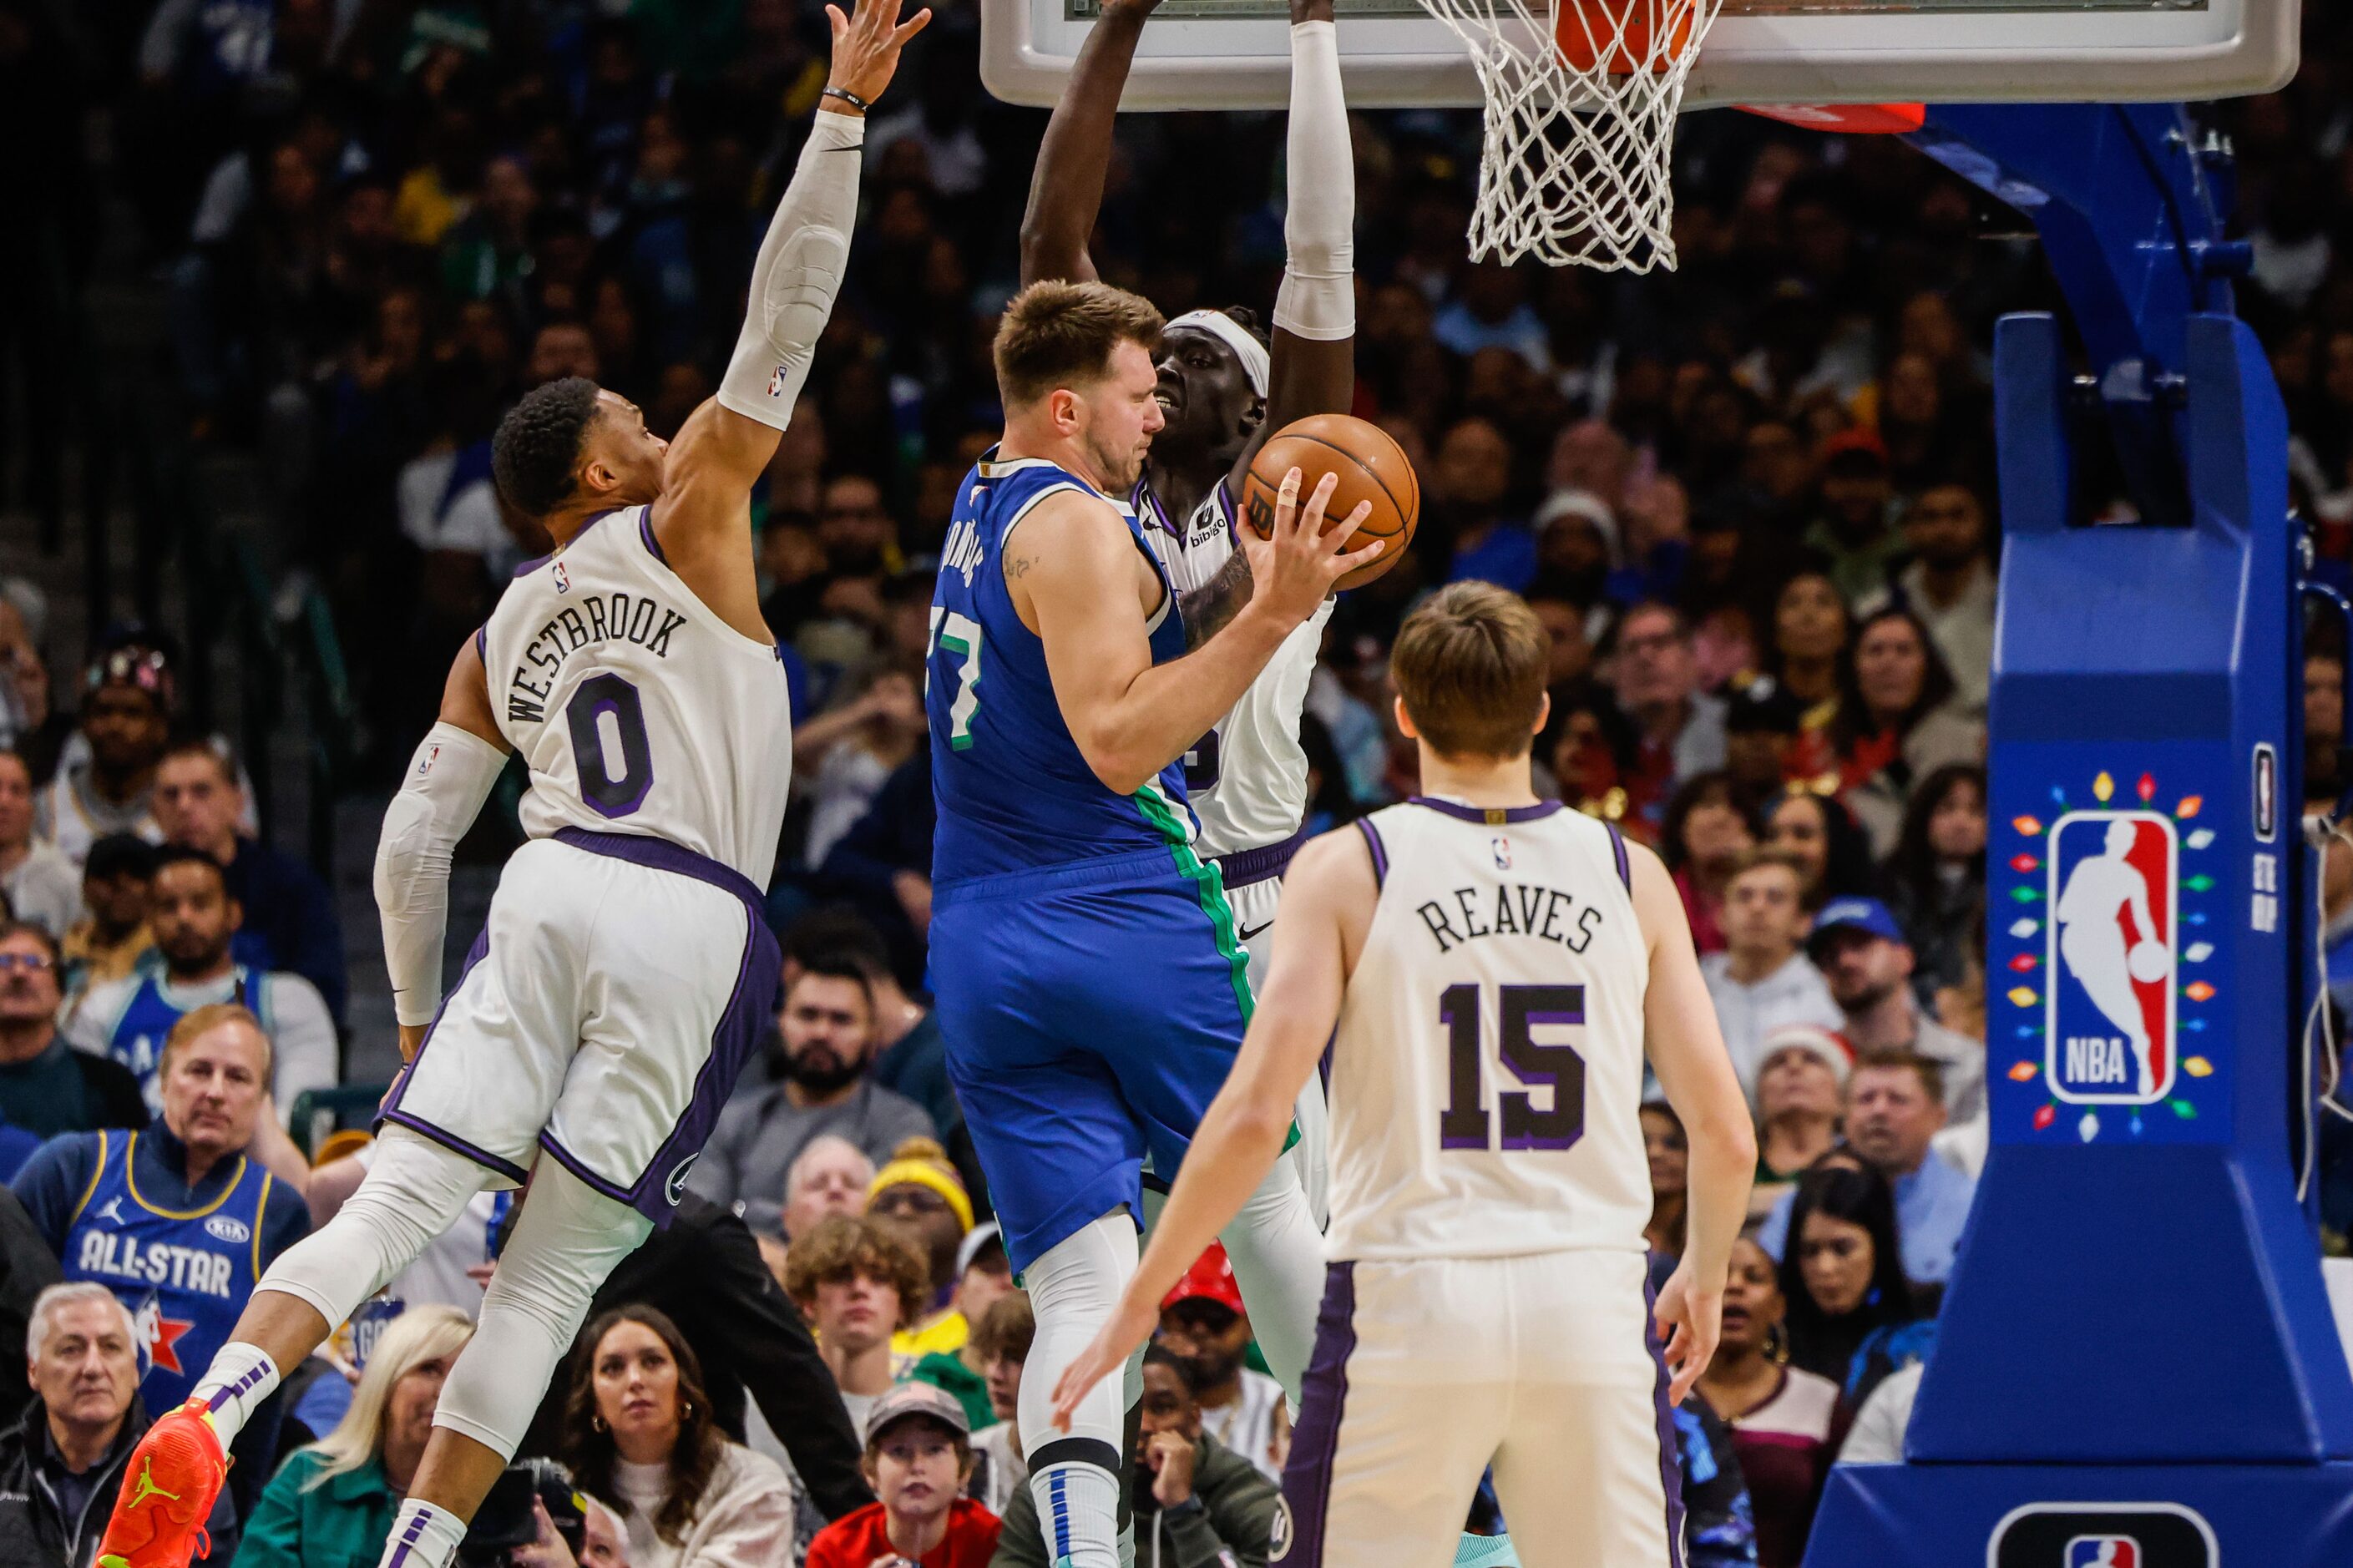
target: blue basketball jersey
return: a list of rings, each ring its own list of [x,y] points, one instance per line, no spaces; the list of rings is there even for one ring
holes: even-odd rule
[[[1153,661],[1165,663],[1185,652],[1184,631],[1166,571],[1149,547],[1132,509],[1050,462],[1033,458],[997,461],[993,450],[966,477],[954,513],[935,590],[925,692],[938,816],[933,872],[936,884],[1047,869],[1097,858],[1189,846],[1198,828],[1176,760],[1132,796],[1113,793],[1096,777],[1069,731],[1051,686],[1041,642],[1020,620],[1003,577],[1003,549],[1012,530],[1039,500],[1066,490],[1095,497],[1120,512],[1137,549],[1161,583],[1164,596],[1149,625]]]
[[[159,1068],[164,1044],[186,1010],[176,1005],[162,993],[163,974],[159,969],[148,969],[123,1012],[107,1043],[110,1056],[135,1074],[152,1114],[162,1114],[162,1095]],[[241,963],[232,967],[233,992],[229,999],[256,1013],[266,1034],[270,1032],[272,1021],[264,1008],[259,980]]]
[[[149,1206],[132,1176],[140,1134],[101,1131],[97,1173],[68,1230],[62,1262],[66,1279],[103,1282],[121,1299],[141,1335],[142,1392],[151,1413],[179,1406],[225,1342],[261,1273],[261,1229],[274,1178],[242,1156],[219,1197],[204,1209],[183,1213]]]

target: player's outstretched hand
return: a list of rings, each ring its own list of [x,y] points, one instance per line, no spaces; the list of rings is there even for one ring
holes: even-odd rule
[[[1120,1373],[1132,1354],[1146,1341],[1158,1320],[1154,1302],[1136,1299],[1132,1291],[1124,1294],[1110,1321],[1063,1372],[1053,1388],[1052,1425],[1057,1431],[1069,1433],[1077,1406],[1103,1379]]]
[[[1679,1406],[1709,1363],[1719,1342],[1723,1290],[1703,1291],[1694,1285],[1686,1265],[1679,1265],[1658,1293],[1654,1312],[1655,1323],[1664,1345],[1662,1355],[1671,1374],[1670,1397]]]
[[[927,26],[934,13],[924,7],[903,24],[900,23],[901,0],[858,0],[853,13],[846,18],[839,5],[828,4],[826,9],[832,35],[832,61],[828,85],[844,90],[869,103],[880,98],[893,78],[902,47]]]
[[[1300,495],[1303,478],[1295,467],[1287,472],[1279,490],[1271,532],[1261,540],[1252,529],[1239,531],[1254,585],[1252,606],[1281,617],[1286,626],[1303,623],[1314,615],[1342,577],[1377,558],[1386,542],[1377,538],[1355,552],[1344,549],[1370,514],[1370,502],[1362,502],[1336,524],[1325,525],[1325,509],[1337,481],[1336,474],[1325,473],[1302,505]]]

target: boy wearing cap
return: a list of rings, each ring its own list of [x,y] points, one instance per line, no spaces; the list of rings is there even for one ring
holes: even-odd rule
[[[1800,950],[1808,925],[1803,905],[1804,871],[1799,862],[1785,850],[1757,848],[1743,853],[1725,885],[1720,922],[1727,945],[1725,951],[1703,956],[1699,963],[1733,1064],[1753,1109],[1758,1102],[1758,1074],[1766,1036],[1786,1024],[1809,1024],[1833,1030],[1841,1026],[1843,1016],[1821,973]]]
[[[968,1425],[963,1407],[953,1396],[929,1384],[909,1383],[894,1386],[875,1404],[866,1421],[863,1470],[880,1500],[840,1518],[816,1537],[807,1552],[806,1568],[987,1568],[997,1545],[1001,1521],[980,1504],[960,1495],[974,1468]]]

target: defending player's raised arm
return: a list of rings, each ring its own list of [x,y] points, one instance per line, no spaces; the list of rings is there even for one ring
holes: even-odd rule
[[[853,16],[827,5],[833,39],[832,68],[808,137],[753,266],[744,326],[716,395],[695,411],[680,432],[665,464],[665,491],[655,511],[658,536],[674,566],[695,557],[708,534],[742,535],[748,565],[748,492],[769,462],[792,413],[845,275],[857,208],[866,110],[889,86],[903,47],[931,19],[928,8],[900,23],[901,0],[859,0]]]
[[[1102,501],[1068,491],[1039,503],[1007,540],[1003,570],[1018,614],[1040,639],[1057,702],[1075,743],[1104,786],[1124,795],[1139,790],[1227,714],[1294,627],[1310,616],[1339,577],[1374,557],[1381,542],[1342,552],[1369,510],[1364,504],[1331,530],[1323,529],[1323,510],[1334,479],[1325,475],[1303,507],[1298,500],[1300,473],[1293,468],[1284,482],[1271,538],[1246,540],[1259,587],[1250,603],[1209,641],[1179,659],[1154,666],[1146,625],[1125,584],[1134,582],[1138,550],[1125,528]]]
[[[1204,1115],[1144,1255],[1108,1324],[1059,1380],[1054,1392],[1055,1424],[1063,1430],[1085,1394],[1103,1377],[1115,1373],[1157,1324],[1158,1304],[1187,1269],[1235,1216],[1282,1152],[1296,1100],[1331,1037],[1380,891],[1363,835],[1345,828],[1318,837],[1302,848],[1286,875],[1268,980],[1230,1074]]]
[[[470,638],[450,668],[438,722],[421,743],[395,797],[387,806],[373,878],[404,1058],[410,1058],[439,1004],[450,863],[455,846],[471,826],[506,763],[510,749],[494,719],[482,658]]]
[[[1686,1244],[1677,1268],[1657,1300],[1657,1318],[1668,1339],[1664,1353],[1673,1375],[1671,1394],[1678,1403],[1705,1368],[1718,1340],[1723,1290],[1733,1245],[1745,1220],[1757,1159],[1754,1126],[1701,973],[1681,897],[1659,857],[1642,846],[1629,844],[1633,900],[1650,954],[1643,1018],[1648,1056],[1669,1101],[1685,1126],[1689,1152]]]
[[[1113,150],[1116,114],[1142,29],[1160,0],[1108,0],[1082,44],[1042,138],[1020,231],[1020,282],[1024,287],[1041,279],[1090,281],[1098,278],[1087,245],[1100,210]]]

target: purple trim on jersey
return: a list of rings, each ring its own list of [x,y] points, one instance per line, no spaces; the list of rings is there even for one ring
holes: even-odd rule
[[[1175,525],[1150,489],[1147,478],[1141,474],[1129,494],[1129,505],[1147,527],[1156,527],[1182,543],[1184,533]]]
[[[1377,889],[1385,885],[1388,867],[1385,847],[1377,830],[1367,816],[1356,819],[1356,826],[1363,836],[1371,857]]]
[[[478,656],[487,670],[487,637],[488,624],[486,622],[478,628],[473,640]]]
[[[558,550],[523,563],[514,569],[513,577],[518,580],[530,574],[555,559],[562,552],[562,549],[575,543],[605,519],[621,509],[613,509],[590,516],[566,543]]]
[[[598,1191],[638,1210],[659,1228],[672,1218],[689,1170],[698,1157],[741,1073],[778,1008],[782,961],[778,942],[765,920],[762,893],[747,878],[714,860],[664,839],[640,835],[600,833],[566,826],[554,837],[576,848],[696,879],[732,895],[743,904],[746,923],[744,949],[731,995],[714,1028],[710,1047],[684,1110],[646,1166],[627,1186],[590,1172],[543,1131],[541,1144]]]
[[[413,1113],[397,1110],[386,1110],[380,1114],[380,1121],[406,1128],[477,1163],[520,1186],[528,1182],[528,1173],[522,1167],[483,1150]]]
[[[649,505],[641,510],[639,531],[642,542],[656,561],[667,566],[667,558],[651,526]]]
[[[1220,479],[1213,492],[1225,519],[1230,549],[1239,551],[1241,547],[1237,529],[1238,511],[1230,491],[1230,474]]]
[[[1278,842],[1215,858],[1215,862],[1220,869],[1224,887],[1228,892],[1283,876],[1292,859],[1309,837],[1304,826],[1289,837]]]
[[[1303,1383],[1301,1412],[1282,1478],[1283,1499],[1292,1521],[1292,1545],[1282,1561],[1298,1568],[1322,1568],[1335,1456],[1347,1394],[1347,1363],[1357,1343],[1353,1260],[1330,1263],[1311,1362]]]
[[[1670,1398],[1671,1375],[1663,1356],[1654,1318],[1655,1290],[1645,1273],[1643,1321],[1646,1347],[1654,1366],[1654,1401],[1670,1568],[1684,1568],[1683,1533],[1685,1510],[1683,1503],[1676,1428]]]
[[[1605,821],[1604,825],[1609,837],[1616,869],[1623,886],[1630,896],[1632,890],[1629,854],[1624,838],[1617,826]]]
[[[1466,822],[1493,826],[1499,816],[1502,823],[1513,824],[1543,818],[1564,809],[1562,803],[1556,800],[1508,808],[1474,807],[1439,798],[1416,795],[1407,803],[1423,806]]]

